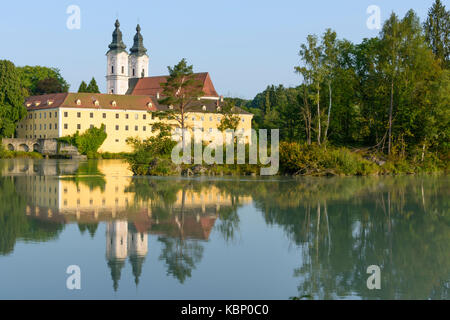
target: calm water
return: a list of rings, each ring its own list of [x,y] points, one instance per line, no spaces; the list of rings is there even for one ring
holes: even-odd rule
[[[125,163],[116,160],[93,162],[38,160],[7,160],[0,163],[0,298],[51,299],[116,299],[286,299],[305,296],[316,299],[450,299],[450,250],[449,177],[352,178],[256,179],[211,178],[197,179],[165,178],[132,178]],[[66,288],[66,268],[74,264],[81,268],[81,291],[71,291]],[[381,267],[381,290],[370,291],[367,287],[367,269],[371,264]]]

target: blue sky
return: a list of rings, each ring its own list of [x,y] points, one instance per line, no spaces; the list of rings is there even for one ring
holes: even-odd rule
[[[95,77],[101,90],[105,90],[106,59],[105,54],[113,31],[115,18],[119,18],[126,45],[131,48],[136,25],[140,23],[145,44],[150,56],[150,75],[167,74],[167,66],[175,64],[184,57],[193,65],[196,72],[209,71],[219,94],[244,98],[252,98],[269,84],[281,84],[292,87],[300,83],[300,77],[293,72],[294,66],[299,64],[298,52],[300,44],[304,42],[308,33],[320,34],[329,27],[337,31],[339,37],[357,42],[366,37],[376,36],[379,30],[369,30],[365,24],[369,16],[366,12],[368,5],[378,5],[381,10],[381,19],[385,20],[393,10],[402,17],[412,7],[423,20],[434,0],[343,0],[339,1],[323,0],[306,1],[296,0],[267,1],[263,0],[130,0],[126,1],[72,0],[68,1],[54,0],[26,1],[2,1],[0,12],[0,59],[10,59],[17,65],[40,65],[58,67],[64,77],[71,85],[71,91],[76,91],[81,81]],[[81,30],[70,30],[65,26],[69,15],[65,13],[69,5],[78,5],[81,10]],[[448,9],[450,0],[443,0]]]

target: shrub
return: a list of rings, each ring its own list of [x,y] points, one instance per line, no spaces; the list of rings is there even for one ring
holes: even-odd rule
[[[58,139],[58,141],[70,144],[78,148],[79,153],[85,155],[89,158],[96,159],[94,158],[99,158],[97,151],[104,142],[107,137],[104,124],[99,128],[94,127],[87,130],[82,134],[80,135],[78,131],[73,135],[64,137]]]

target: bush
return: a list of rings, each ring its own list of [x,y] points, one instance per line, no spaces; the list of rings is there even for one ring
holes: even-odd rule
[[[78,131],[74,135],[70,136],[63,137],[58,139],[58,141],[70,144],[76,147],[81,155],[85,155],[91,159],[95,159],[100,157],[97,152],[106,139],[107,137],[104,124],[102,124],[100,128],[93,127],[85,131],[81,136]]]

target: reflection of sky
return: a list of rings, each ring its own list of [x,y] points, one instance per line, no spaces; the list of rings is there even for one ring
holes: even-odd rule
[[[178,280],[166,274],[167,269],[163,261],[159,261],[161,246],[157,236],[149,235],[149,251],[144,264],[138,289],[135,285],[130,263],[128,258],[122,271],[118,292],[113,292],[111,275],[105,257],[105,238],[106,226],[103,222],[99,227],[93,240],[87,232],[82,236],[76,224],[67,225],[57,240],[41,244],[31,244],[17,243],[14,252],[9,256],[0,258],[0,298],[44,299],[103,298],[142,299],[261,299],[286,299],[297,294],[297,284],[299,279],[293,277],[293,271],[301,262],[301,255],[298,249],[291,246],[283,231],[278,226],[267,226],[261,214],[251,205],[247,205],[237,210],[241,218],[240,231],[236,241],[227,244],[221,235],[213,230],[209,242],[201,242],[205,249],[201,261],[183,285]],[[70,265],[80,265],[82,273],[82,291],[70,291],[66,289],[66,268]]]

